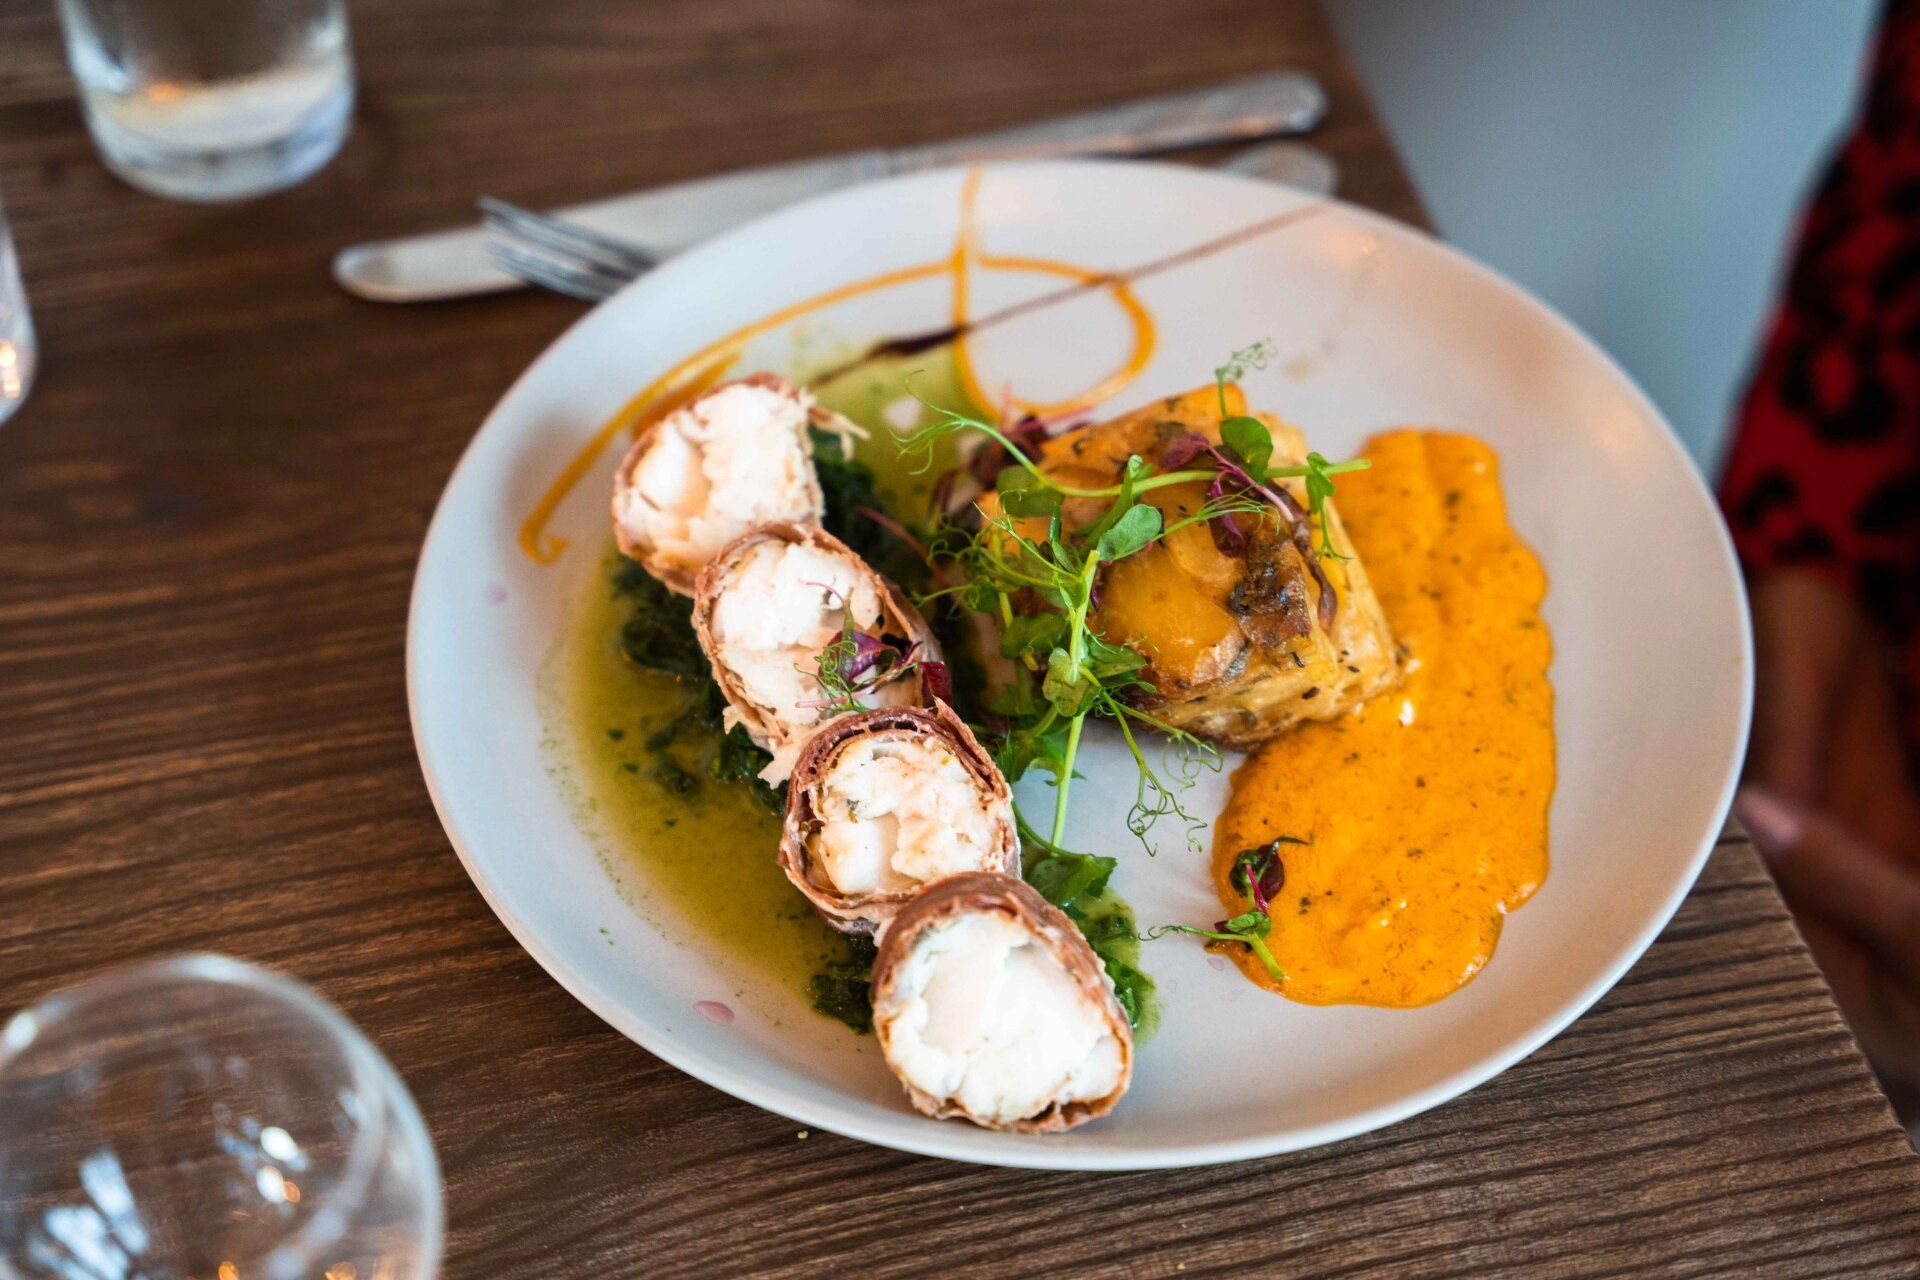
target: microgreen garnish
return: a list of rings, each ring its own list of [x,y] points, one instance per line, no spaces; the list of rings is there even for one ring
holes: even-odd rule
[[[1095,897],[1103,891],[1117,865],[1115,858],[1055,851],[1029,865],[1025,873],[1026,881],[1049,901],[1065,909],[1075,909],[1080,899]]]
[[[1221,413],[1226,417],[1225,384],[1243,378],[1250,369],[1265,369],[1275,353],[1275,345],[1270,336],[1232,352],[1224,364],[1214,370],[1216,383],[1220,389]]]
[[[919,674],[929,694],[949,701],[952,696],[951,679],[944,663],[922,657],[918,641],[903,649],[886,639],[855,627],[851,610],[843,605],[844,619],[840,634],[815,656],[815,669],[809,673],[820,687],[821,696],[800,705],[822,710],[822,720],[862,710],[874,704],[870,701],[883,687]]]
[[[1350,559],[1334,546],[1326,503],[1335,493],[1335,475],[1370,468],[1370,460],[1360,458],[1334,464],[1315,451],[1309,453],[1303,465],[1275,468],[1269,466],[1274,448],[1269,430],[1255,417],[1229,414],[1226,385],[1243,377],[1249,368],[1264,368],[1275,353],[1270,338],[1234,352],[1215,372],[1224,449],[1234,457],[1220,460],[1223,475],[1237,472],[1236,481],[1254,489],[1270,490],[1273,497],[1285,495],[1284,488],[1267,482],[1285,478],[1302,477],[1308,497],[1306,519],[1319,528],[1320,542],[1315,554],[1338,560]]]
[[[1304,466],[1272,467],[1272,434],[1257,418],[1227,414],[1226,382],[1272,357],[1270,342],[1236,351],[1216,372],[1223,421],[1220,442],[1195,433],[1173,439],[1156,462],[1133,454],[1114,485],[1089,487],[1065,483],[1040,465],[1045,426],[1029,418],[1005,427],[921,399],[931,416],[901,447],[930,468],[937,441],[968,431],[987,440],[968,467],[973,481],[996,488],[997,510],[982,509],[979,527],[968,534],[949,527],[928,549],[937,577],[949,583],[928,598],[948,596],[997,620],[1001,655],[1020,664],[1028,676],[998,694],[991,706],[1004,723],[995,758],[1011,781],[1037,766],[1052,774],[1056,792],[1050,840],[1057,845],[1066,831],[1067,797],[1085,723],[1090,716],[1112,720],[1122,733],[1141,776],[1128,825],[1143,842],[1158,819],[1172,813],[1188,823],[1188,841],[1197,851],[1204,824],[1184,811],[1178,795],[1203,768],[1220,766],[1214,748],[1134,707],[1132,694],[1152,692],[1143,655],[1104,639],[1092,626],[1102,571],[1190,524],[1207,524],[1222,552],[1244,555],[1250,535],[1246,522],[1280,519],[1318,583],[1321,623],[1330,627],[1337,598],[1313,547],[1311,529],[1319,516],[1324,554],[1337,556],[1324,510],[1336,475],[1368,466],[1365,460],[1331,464],[1315,453]],[[1170,521],[1146,496],[1157,489],[1198,482],[1208,486],[1199,508]],[[1145,726],[1170,739],[1172,785],[1149,763],[1134,732]],[[1309,508],[1275,480],[1305,477]]]
[[[1247,909],[1208,928],[1175,924],[1155,927],[1142,936],[1149,941],[1175,932],[1195,935],[1209,940],[1246,945],[1276,983],[1285,983],[1287,976],[1274,957],[1266,941],[1272,929],[1270,905],[1285,884],[1285,868],[1279,852],[1282,844],[1305,844],[1297,838],[1284,836],[1238,854],[1229,877],[1231,885],[1244,896]]]
[[[1145,464],[1125,479],[1137,494],[1170,485],[1207,480],[1207,502],[1219,507],[1208,515],[1218,547],[1228,555],[1243,554],[1246,540],[1235,516],[1269,507],[1277,512],[1305,556],[1349,560],[1334,543],[1327,503],[1335,492],[1334,476],[1370,468],[1370,460],[1362,458],[1335,462],[1311,451],[1302,464],[1272,467],[1273,444],[1270,430],[1255,417],[1229,414],[1226,385],[1250,368],[1264,367],[1273,353],[1270,339],[1236,351],[1215,373],[1221,419],[1219,444],[1195,432],[1176,438],[1163,448],[1160,473]],[[974,473],[983,486],[998,477],[1003,500],[1011,487],[1029,494],[1040,488],[1053,496],[1049,499],[1021,498],[1022,511],[1006,505],[1009,514],[1038,516],[1045,501],[1119,497],[1122,485],[1088,489],[1050,479],[1034,459],[1041,438],[1038,422],[1028,419],[1007,430],[922,400],[937,416],[902,443],[903,452],[919,455],[930,466],[934,443],[944,436],[969,429],[986,434],[991,442],[975,459],[988,459]],[[1279,480],[1302,479],[1309,499],[1304,509]],[[1323,617],[1330,626],[1333,590],[1319,572]],[[1021,468],[1010,483],[1003,470],[1011,464]],[[1311,533],[1316,527],[1320,537],[1316,548]],[[1205,467],[1189,466],[1198,459]]]
[[[1093,630],[1091,620],[1100,568],[1139,552],[1169,530],[1204,517],[1192,515],[1165,526],[1158,508],[1138,502],[1133,485],[1145,468],[1135,459],[1115,496],[1096,519],[1076,531],[1065,529],[1060,512],[1061,494],[1036,472],[1002,473],[1002,512],[984,517],[974,535],[938,545],[933,554],[950,562],[961,585],[946,589],[972,608],[993,615],[1002,625],[1001,654],[1020,663],[1027,675],[998,693],[991,707],[1005,723],[994,755],[1010,781],[1036,766],[1051,772],[1057,792],[1049,842],[1057,846],[1065,835],[1068,793],[1086,720],[1095,715],[1117,723],[1141,772],[1141,784],[1129,824],[1142,839],[1160,814],[1177,813],[1196,831],[1202,825],[1184,812],[1175,793],[1145,759],[1133,732],[1142,725],[1170,736],[1182,757],[1217,762],[1213,748],[1129,704],[1122,695],[1152,687],[1140,674],[1147,660],[1134,650],[1107,641]],[[1047,521],[1044,537],[1021,526],[1037,518]]]

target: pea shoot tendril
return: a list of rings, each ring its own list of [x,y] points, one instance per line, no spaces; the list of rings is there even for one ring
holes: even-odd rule
[[[1070,484],[1045,468],[1033,424],[1008,429],[919,397],[908,378],[907,390],[931,412],[928,421],[902,442],[902,450],[922,473],[932,467],[937,443],[954,435],[974,433],[1005,456],[993,481],[995,499],[979,507],[978,528],[943,527],[929,541],[929,552],[945,584],[929,598],[950,597],[996,621],[1001,656],[1015,663],[1023,677],[995,694],[990,707],[1001,722],[996,759],[1011,782],[1035,767],[1050,773],[1056,791],[1049,840],[1058,846],[1066,834],[1068,799],[1086,722],[1091,716],[1115,723],[1138,770],[1140,779],[1127,825],[1151,852],[1147,834],[1164,816],[1181,820],[1196,852],[1206,825],[1185,809],[1179,795],[1205,770],[1221,767],[1217,749],[1133,704],[1153,690],[1142,654],[1101,637],[1094,623],[1102,571],[1189,525],[1206,524],[1223,552],[1245,553],[1244,520],[1279,520],[1308,555],[1340,558],[1326,512],[1337,475],[1365,468],[1366,460],[1331,463],[1316,452],[1300,465],[1274,466],[1272,433],[1256,417],[1228,414],[1227,383],[1272,358],[1270,341],[1237,350],[1215,373],[1222,419],[1219,441],[1196,434],[1174,440],[1156,463],[1135,453],[1110,486]],[[1197,483],[1208,486],[1198,508],[1170,519],[1146,497],[1159,489]],[[1140,742],[1145,728],[1167,739],[1166,758],[1157,769]],[[1316,565],[1310,566],[1322,585],[1322,618],[1330,621],[1334,594]],[[1308,499],[1305,510],[1279,480],[1302,478]],[[1304,530],[1317,522],[1321,544],[1314,552]]]

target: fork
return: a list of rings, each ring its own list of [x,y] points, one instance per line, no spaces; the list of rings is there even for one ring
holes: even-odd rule
[[[481,197],[486,252],[497,268],[526,282],[585,301],[600,302],[657,264],[661,257],[631,242],[586,228],[575,222],[541,213],[492,197]],[[1225,163],[1222,168],[1291,185],[1318,195],[1330,195],[1339,174],[1331,158],[1314,148],[1298,143],[1280,143],[1251,149]]]
[[[496,198],[483,196],[478,203],[483,215],[486,254],[497,268],[526,282],[587,302],[600,302],[660,262],[659,256],[627,241],[593,231],[577,223],[547,215]]]

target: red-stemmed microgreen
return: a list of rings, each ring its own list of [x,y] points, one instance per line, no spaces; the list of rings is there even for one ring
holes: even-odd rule
[[[812,677],[822,694],[799,705],[822,711],[822,720],[866,709],[882,688],[918,674],[927,695],[951,701],[951,674],[945,663],[925,656],[918,640],[903,648],[885,637],[862,630],[855,625],[851,609],[843,604],[843,622],[840,634],[814,657],[814,670],[802,672]]]
[[[1192,934],[1209,940],[1247,946],[1276,984],[1288,980],[1266,941],[1272,930],[1271,905],[1285,883],[1285,865],[1279,854],[1282,845],[1307,843],[1299,838],[1284,836],[1238,854],[1229,876],[1230,883],[1245,899],[1246,909],[1229,918],[1215,922],[1211,928],[1174,924],[1152,928],[1141,936],[1149,941],[1174,933]]]
[[[1302,465],[1282,467],[1269,466],[1274,451],[1270,430],[1255,417],[1229,414],[1226,385],[1243,377],[1248,369],[1264,368],[1274,355],[1270,338],[1234,352],[1215,372],[1223,449],[1213,449],[1203,437],[1188,437],[1207,447],[1221,467],[1223,475],[1232,475],[1236,481],[1263,494],[1280,507],[1297,534],[1302,520],[1318,526],[1320,545],[1311,553],[1338,560],[1351,558],[1340,552],[1333,540],[1327,505],[1335,490],[1333,476],[1366,469],[1372,464],[1366,458],[1334,463],[1311,451]],[[1302,478],[1309,499],[1304,514],[1285,488],[1270,482],[1288,478]],[[1163,457],[1163,465],[1175,465]]]

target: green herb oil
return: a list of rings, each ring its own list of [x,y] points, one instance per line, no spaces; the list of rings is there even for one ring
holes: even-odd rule
[[[634,905],[670,938],[722,949],[766,983],[808,999],[814,1009],[864,1033],[870,1026],[871,943],[846,939],[825,925],[777,867],[777,796],[750,778],[764,758],[738,739],[722,739],[712,722],[713,691],[681,600],[646,580],[634,565],[611,553],[580,610],[568,660],[569,734],[585,788],[615,855],[636,870],[646,896]],[[906,581],[915,573],[910,553],[856,510],[874,506],[912,527],[926,522],[932,484],[958,461],[957,439],[941,442],[928,469],[902,456],[898,442],[934,413],[905,393],[906,379],[925,400],[982,411],[969,401],[946,352],[864,366],[820,392],[820,401],[868,430],[847,466],[837,440],[816,439],[816,455],[828,503],[826,527],[884,572]],[[1152,980],[1140,971],[1132,911],[1102,878],[1098,886],[1073,898],[1069,909],[1109,968],[1143,1039],[1159,1020]]]
[[[633,904],[669,938],[721,950],[766,983],[811,1000],[811,978],[848,962],[848,943],[824,924],[775,863],[781,823],[749,784],[710,776],[714,734],[697,727],[664,732],[704,690],[699,682],[640,667],[621,653],[621,637],[632,612],[632,599],[609,585],[619,559],[609,556],[609,573],[598,579],[580,609],[570,657],[569,705],[573,753],[614,857],[632,867],[644,898]]]
[[[985,413],[968,398],[948,353],[940,350],[909,358],[879,360],[864,366],[815,391],[820,403],[867,429],[870,438],[858,443],[855,457],[871,469],[886,511],[910,526],[925,523],[929,494],[940,475],[959,462],[958,439],[944,440],[937,446],[931,466],[920,469],[919,460],[902,458],[898,443],[935,415],[912,397],[907,390],[934,404],[964,406],[970,412]]]

